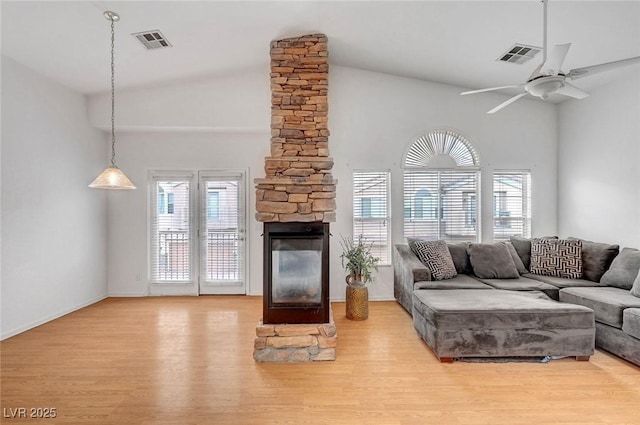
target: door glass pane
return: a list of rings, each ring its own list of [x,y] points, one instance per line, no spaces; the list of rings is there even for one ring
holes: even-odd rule
[[[204,209],[203,216],[204,220],[203,239],[204,260],[203,267],[204,278],[208,282],[240,282],[243,278],[242,274],[243,268],[242,262],[243,252],[243,230],[241,198],[241,182],[239,178],[214,179],[214,177],[207,177],[202,180],[205,190],[202,195]]]
[[[153,258],[152,265],[152,278],[156,281],[187,281],[192,279],[191,266],[190,225],[190,213],[189,208],[190,186],[189,181],[179,181],[161,180],[155,182],[156,208],[157,213],[153,220],[152,251]]]

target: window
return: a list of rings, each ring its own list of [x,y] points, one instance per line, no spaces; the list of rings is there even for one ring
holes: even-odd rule
[[[472,146],[461,134],[448,130],[435,130],[417,139],[410,147],[405,157],[404,188],[403,194],[404,204],[403,214],[404,227],[403,232],[405,237],[419,237],[429,239],[441,239],[449,241],[479,241],[478,217],[479,181],[479,156]]]
[[[207,216],[210,221],[215,221],[220,219],[220,192],[216,191],[207,191]]]
[[[151,211],[157,211],[151,218],[151,278],[153,282],[193,282],[193,229],[190,218],[193,208],[193,173],[158,173],[151,176]],[[164,207],[165,199],[167,208],[165,213]]]
[[[475,192],[463,192],[463,207],[465,218],[465,227],[470,228],[475,228],[477,221],[477,197]]]
[[[174,200],[174,193],[168,193],[167,196],[167,214],[174,214],[175,205]]]
[[[493,226],[494,240],[499,241],[508,240],[512,236],[531,237],[531,202],[530,171],[496,171],[493,175]]]
[[[366,241],[372,243],[372,251],[373,255],[380,258],[380,264],[389,264],[391,257],[390,250],[391,246],[390,235],[390,216],[389,199],[390,171],[354,171],[353,176],[353,239],[362,234]]]
[[[478,182],[478,172],[450,171],[405,171],[404,176],[404,196],[405,204],[404,237],[419,237],[429,239],[441,239],[449,241],[478,241],[477,220],[478,213],[477,204]],[[432,195],[428,198],[423,195],[427,192]],[[413,200],[414,209],[408,207]],[[422,204],[414,201],[419,198]],[[429,205],[427,211],[424,206]]]
[[[164,214],[166,205],[165,202],[165,193],[163,188],[162,187],[158,187],[158,189],[157,210],[158,214]]]
[[[421,189],[416,192],[414,199],[414,212],[415,218],[420,219],[429,219],[433,220],[437,219],[438,215],[438,210],[437,201],[436,197],[432,195],[430,191],[425,189]]]

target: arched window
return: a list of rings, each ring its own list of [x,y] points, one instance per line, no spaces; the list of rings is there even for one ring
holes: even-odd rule
[[[431,239],[443,239],[449,241],[479,241],[477,204],[479,185],[479,155],[468,140],[459,133],[449,130],[435,130],[420,137],[409,146],[404,159],[404,236]]]
[[[414,141],[405,155],[404,162],[405,167],[449,168],[464,167],[475,167],[479,166],[479,157],[476,151],[468,140],[461,135],[450,130],[437,130],[430,132]]]

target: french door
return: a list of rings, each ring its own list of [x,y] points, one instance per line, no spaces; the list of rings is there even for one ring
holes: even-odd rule
[[[159,171],[150,173],[150,295],[201,294],[244,294],[246,290],[245,278],[246,252],[245,230],[246,224],[245,171],[235,171],[165,172]]]

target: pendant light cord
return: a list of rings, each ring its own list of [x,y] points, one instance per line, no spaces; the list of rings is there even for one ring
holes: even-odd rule
[[[116,168],[115,161],[115,76],[114,78],[115,70],[114,62],[115,50],[115,40],[114,23],[115,19],[111,18],[111,154],[111,166]]]

